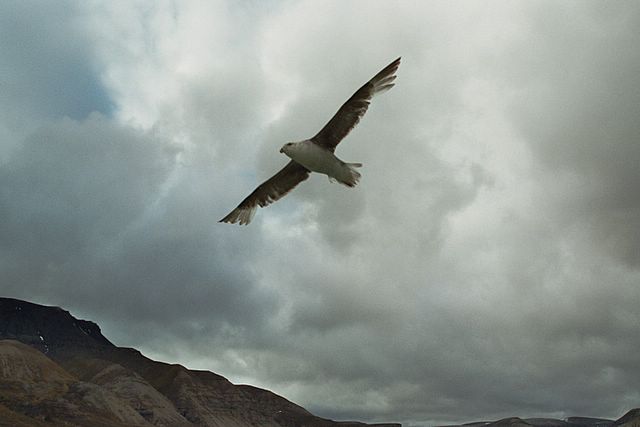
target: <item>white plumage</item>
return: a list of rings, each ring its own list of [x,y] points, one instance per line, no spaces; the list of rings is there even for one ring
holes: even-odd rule
[[[297,143],[288,143],[283,146],[280,151],[309,170],[315,172],[324,174],[347,186],[352,187],[357,184],[361,176],[354,168],[361,167],[362,163],[347,163],[342,161],[330,151],[309,140],[305,140]]]

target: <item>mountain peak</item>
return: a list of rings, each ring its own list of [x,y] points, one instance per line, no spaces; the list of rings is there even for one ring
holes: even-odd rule
[[[94,349],[102,347],[115,347],[112,343],[102,335],[100,328],[95,322],[75,318],[67,311],[55,306],[46,306],[11,298],[0,298],[0,337],[20,341],[37,349],[46,354],[53,352],[71,349]]]

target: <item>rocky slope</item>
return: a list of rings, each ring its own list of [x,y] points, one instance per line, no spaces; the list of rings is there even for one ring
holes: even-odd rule
[[[298,427],[351,427],[368,425],[354,422],[337,422],[320,418],[284,398],[266,390],[244,385],[234,385],[223,377],[208,371],[197,371],[148,359],[135,349],[117,347],[104,337],[95,323],[74,318],[68,312],[56,307],[48,307],[8,298],[0,298],[0,403],[0,426],[164,426],[179,427],[196,426],[229,427],[267,426]],[[400,426],[397,424],[379,424],[378,426]]]
[[[110,426],[148,425],[143,417],[114,393],[94,384],[80,381],[57,364],[38,351],[20,342],[11,340],[2,340],[0,344],[0,402],[4,409],[3,424],[7,423],[6,418],[12,420],[27,417],[17,424],[38,425],[37,421],[56,424],[73,423],[80,420],[83,425]]]

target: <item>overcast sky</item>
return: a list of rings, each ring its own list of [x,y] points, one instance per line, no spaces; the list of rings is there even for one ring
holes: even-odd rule
[[[216,372],[232,380],[268,388],[326,418],[398,422],[416,426],[516,416],[599,416],[616,418],[640,402],[640,2],[476,1],[456,2],[324,1],[7,1],[0,2],[0,294],[66,308],[76,316],[98,321],[107,337],[119,346],[134,346],[152,358]],[[403,57],[394,89],[374,99],[367,115],[336,151],[343,160],[364,163],[360,185],[350,190],[316,174],[275,205],[260,210],[248,228],[216,222],[289,159],[277,152],[283,143],[312,137],[355,90],[399,55]]]

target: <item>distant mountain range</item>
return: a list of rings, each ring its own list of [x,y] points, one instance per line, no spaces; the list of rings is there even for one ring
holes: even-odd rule
[[[640,427],[640,407],[629,411],[617,420],[582,417],[570,417],[564,420],[544,418],[535,418],[523,419],[515,417],[492,422],[475,422],[462,425],[453,425],[445,427],[543,427]]]
[[[235,385],[220,375],[207,371],[191,370],[179,365],[153,361],[134,349],[117,347],[103,336],[98,325],[89,321],[77,319],[61,308],[44,306],[9,298],[0,298],[0,427],[56,427],[60,426],[105,427],[161,426],[174,427],[362,427],[366,426],[400,427],[400,424],[370,424],[332,421],[315,416],[303,408],[269,391],[247,385]],[[535,418],[529,419],[509,418],[493,422],[468,423],[464,427],[640,427],[640,409],[633,409],[617,420],[572,417],[565,420]]]
[[[358,427],[372,425],[356,422],[337,422],[315,416],[303,408],[269,391],[247,385],[235,385],[220,375],[207,371],[190,370],[182,366],[153,361],[134,349],[117,347],[102,335],[100,328],[93,322],[77,319],[61,308],[44,306],[9,298],[0,298],[0,426],[22,427],[67,426],[108,427],[156,426],[179,427],[205,426],[210,427],[251,427],[255,426],[292,427]],[[378,427],[399,427],[399,424],[377,424]]]

